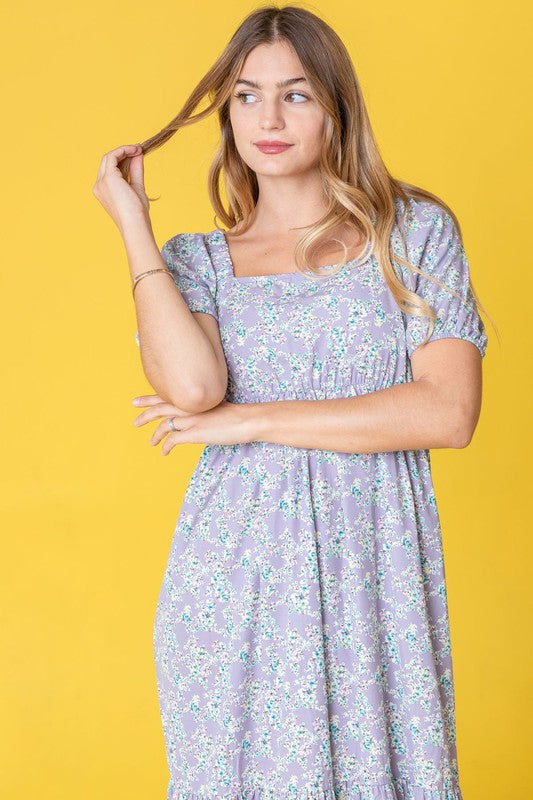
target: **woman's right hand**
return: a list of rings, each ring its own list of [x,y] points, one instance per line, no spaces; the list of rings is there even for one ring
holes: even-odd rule
[[[145,193],[144,184],[143,153],[140,145],[126,145],[108,152],[102,157],[93,193],[121,230],[129,218],[143,216],[149,221],[149,201]],[[125,178],[119,164],[127,158],[131,159],[129,176],[130,182]]]

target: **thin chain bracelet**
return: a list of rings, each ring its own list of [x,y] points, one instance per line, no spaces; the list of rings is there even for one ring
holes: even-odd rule
[[[174,282],[174,278],[171,272],[166,268],[156,268],[158,269],[149,270],[142,273],[135,277],[135,278],[132,282],[132,295],[134,298],[134,294],[137,283],[145,276],[159,272],[164,272],[168,274]]]

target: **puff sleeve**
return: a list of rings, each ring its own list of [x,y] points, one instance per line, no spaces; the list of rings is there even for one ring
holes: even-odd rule
[[[459,298],[430,279],[411,271],[406,285],[429,304],[437,314],[434,330],[428,341],[446,338],[460,338],[473,343],[484,357],[488,342],[484,327],[469,285],[469,264],[459,232],[450,214],[436,204],[428,201],[410,200],[407,238],[408,260],[458,294]],[[406,346],[409,357],[424,340],[429,328],[430,320],[426,317],[419,317],[403,312],[406,331]]]
[[[218,311],[216,301],[216,274],[204,241],[202,234],[181,233],[174,236],[165,242],[160,251],[162,257],[173,276],[175,283],[191,312],[210,313],[218,322]],[[135,335],[137,346],[140,346],[138,330]]]

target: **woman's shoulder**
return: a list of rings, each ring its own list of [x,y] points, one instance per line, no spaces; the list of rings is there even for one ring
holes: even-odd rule
[[[433,200],[409,197],[406,203],[402,200],[397,201],[397,207],[398,213],[393,233],[395,242],[400,242],[400,246],[408,251],[409,260],[414,260],[414,264],[419,264],[421,259],[427,251],[437,247],[443,247],[454,248],[462,244],[460,231],[450,213],[444,206]]]
[[[179,232],[174,234],[166,240],[163,246],[168,249],[176,251],[183,248],[200,247],[205,244],[204,239],[208,234],[200,232]]]
[[[180,232],[173,235],[166,240],[162,246],[161,250],[178,258],[189,260],[199,258],[205,258],[208,254],[209,246],[213,237],[218,233],[217,228],[213,231],[205,232]]]
[[[405,202],[402,198],[396,198],[397,220],[407,233],[413,233],[425,228],[428,231],[436,227],[441,227],[448,224],[453,221],[451,216],[444,206],[435,201],[429,199],[409,196]]]
[[[442,205],[430,199],[414,197],[409,197],[405,203],[400,197],[396,200],[397,217],[391,236],[391,244],[394,253],[411,264],[428,272],[436,272],[439,264],[445,264],[447,253],[450,257],[455,253],[462,250],[462,243],[459,231],[451,215]],[[402,281],[409,289],[415,290],[419,280],[416,273],[400,262],[395,262]]]
[[[161,254],[171,271],[180,274],[189,274],[196,273],[208,277],[213,273],[212,252],[210,237],[214,232],[180,232],[174,234],[165,241],[160,250]]]

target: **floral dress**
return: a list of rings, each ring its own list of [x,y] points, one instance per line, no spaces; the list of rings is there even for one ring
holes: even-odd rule
[[[452,661],[441,532],[428,450],[350,453],[255,441],[243,444],[205,445],[188,485],[174,531],[155,614],[154,646],[158,693],[170,778],[166,800],[462,800],[458,777]],[[413,380],[409,358],[424,338],[429,321],[400,311],[373,255],[367,250],[335,274],[316,280],[298,272],[236,278],[223,230],[209,232],[176,234],[160,250],[190,311],[212,314],[218,322],[229,374],[226,399],[234,403],[351,397]],[[390,239],[395,251],[457,292],[459,299],[429,279],[396,264],[404,281],[439,313],[431,340],[452,337],[470,341],[484,357],[488,340],[469,286],[469,267],[461,239],[450,215],[433,202],[409,199],[402,240],[396,224]]]

